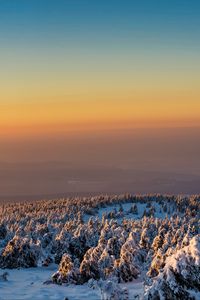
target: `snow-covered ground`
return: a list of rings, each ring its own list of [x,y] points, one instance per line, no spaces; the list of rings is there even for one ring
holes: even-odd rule
[[[0,300],[44,300],[48,299],[67,300],[105,300],[164,299],[191,299],[200,300],[200,203],[200,196],[141,195],[125,195],[103,196],[48,200],[33,202],[25,202],[0,205]],[[5,280],[4,272],[8,272],[8,280]],[[106,298],[101,296],[106,293]]]
[[[100,294],[99,296],[98,290],[93,290],[88,288],[86,284],[85,286],[77,285],[63,286],[51,284],[44,284],[44,282],[50,278],[53,272],[57,271],[57,266],[51,266],[47,268],[43,267],[39,268],[34,268],[15,270],[7,270],[9,274],[8,281],[0,282],[0,300],[20,300],[24,299],[29,300],[44,300],[48,299],[57,300],[63,300],[66,298],[75,300],[86,299],[92,299],[90,300],[100,299]]]
[[[126,219],[141,219],[143,215],[145,210],[148,210],[147,204],[145,203],[141,203],[137,204],[138,212],[138,214],[134,214],[129,212],[131,208],[133,205],[133,203],[125,203],[121,204],[122,208],[123,206],[123,217],[126,217]],[[119,205],[113,204],[113,205],[103,208],[99,209],[98,213],[98,217],[101,218],[102,218],[103,214],[113,212],[111,211],[115,210],[118,212],[120,209],[120,205]],[[155,209],[155,217],[158,218],[164,218],[167,214],[168,213],[164,213],[162,208],[161,205],[160,205],[154,201],[152,201],[152,205]],[[169,216],[171,215],[170,213]]]
[[[95,216],[101,219],[102,219],[103,215],[109,216],[108,215],[108,214],[114,212],[116,213],[116,217],[112,217],[112,218],[116,218],[119,222],[125,218],[128,220],[136,220],[141,219],[144,215],[145,211],[148,212],[149,208],[147,203],[137,203],[136,205],[138,210],[137,214],[131,213],[130,210],[133,205],[132,201],[129,203],[115,204],[102,208],[99,209]],[[154,217],[155,218],[164,219],[166,216],[171,217],[171,216],[174,212],[172,205],[168,204],[167,206],[167,210],[168,211],[164,212],[162,205],[161,205],[155,201],[152,201],[151,203],[155,210]],[[84,221],[87,222],[91,216],[86,214],[84,217]],[[119,212],[121,207],[123,208],[123,212],[120,216]]]
[[[50,284],[44,284],[51,276],[53,272],[57,271],[57,265],[52,265],[48,267],[29,268],[27,269],[4,270],[0,270],[0,275],[5,271],[9,272],[8,281],[2,282],[0,280],[0,300],[66,300],[64,299],[73,300],[96,300],[101,299],[100,291],[97,289],[93,289],[89,288],[87,284],[81,285],[67,285],[69,286]],[[135,296],[142,293],[143,288],[143,284],[140,280],[136,280],[136,281],[132,283],[122,284],[122,286],[127,287],[129,292],[129,299],[135,299]]]

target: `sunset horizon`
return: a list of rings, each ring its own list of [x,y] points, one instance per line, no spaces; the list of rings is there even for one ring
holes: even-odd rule
[[[34,0],[0,0],[0,253],[0,300],[196,300],[200,299],[200,1],[194,0]]]
[[[195,193],[199,192],[200,176],[200,162],[198,157],[200,121],[200,62],[199,57],[200,45],[199,36],[200,32],[199,5],[197,1],[170,1],[166,3],[162,1],[144,2],[112,0],[108,1],[71,0],[55,2],[51,0],[37,1],[9,1],[0,2],[0,41],[2,46],[0,50],[0,88],[1,92],[0,103],[0,167],[2,175],[0,196],[27,195],[48,195],[73,192],[77,194],[88,193],[114,192],[116,188],[120,192],[136,192]],[[136,175],[139,170],[143,175]],[[191,181],[193,175],[197,176]]]
[[[16,4],[9,1],[1,1],[0,23],[2,27],[1,38],[2,46],[0,51],[1,63],[0,83],[1,81],[0,134],[10,132],[11,136],[30,129],[30,135],[36,131],[50,131],[54,127],[62,131],[62,128],[76,129],[82,127],[103,127],[103,129],[126,127],[128,122],[130,128],[139,127],[175,127],[200,126],[200,95],[199,80],[200,70],[199,57],[200,43],[198,38],[200,31],[198,13],[199,5],[195,0],[191,6],[187,1],[164,3],[157,1],[145,4],[128,1],[123,5],[118,1],[96,3],[89,1],[60,1],[59,5],[55,5],[54,1],[20,1]]]

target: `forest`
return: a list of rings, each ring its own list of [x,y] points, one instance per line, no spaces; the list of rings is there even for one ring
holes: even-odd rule
[[[4,203],[0,204],[0,281],[9,280],[6,273],[14,269],[35,268],[41,267],[45,268],[54,263],[57,267],[57,271],[52,273],[51,277],[44,282],[45,285],[65,286],[74,285],[84,285],[91,289],[99,289],[102,300],[145,299],[143,300],[158,299],[200,299],[200,195],[186,196],[162,195],[158,194],[148,195],[137,195],[125,194],[123,195],[103,195],[92,197],[76,197],[28,202]],[[124,282],[134,285],[138,280],[142,282],[142,289],[138,295],[131,296],[128,288],[123,286]]]

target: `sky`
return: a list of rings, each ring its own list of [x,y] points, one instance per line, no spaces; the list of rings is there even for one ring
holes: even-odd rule
[[[199,147],[200,107],[200,2],[192,0],[145,1],[123,0],[59,0],[0,0],[0,150],[1,196],[18,195],[43,195],[73,192],[79,193],[84,192],[170,192],[198,193],[200,184],[200,164],[198,154]],[[50,173],[56,177],[49,180]]]

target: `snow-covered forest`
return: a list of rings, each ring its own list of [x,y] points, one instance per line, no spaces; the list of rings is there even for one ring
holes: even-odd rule
[[[12,276],[24,276],[29,269],[34,274],[43,272],[41,286],[48,290],[58,292],[48,299],[87,299],[82,294],[91,295],[88,299],[116,300],[130,299],[167,299],[200,299],[200,196],[142,195],[125,195],[116,196],[103,195],[95,197],[72,198],[15,203],[0,204],[0,299],[13,299],[6,291],[12,284]],[[25,295],[15,299],[34,299]],[[34,290],[34,277],[33,275],[30,290]],[[76,290],[75,297],[70,292],[74,286]],[[47,299],[41,293],[39,299]]]

